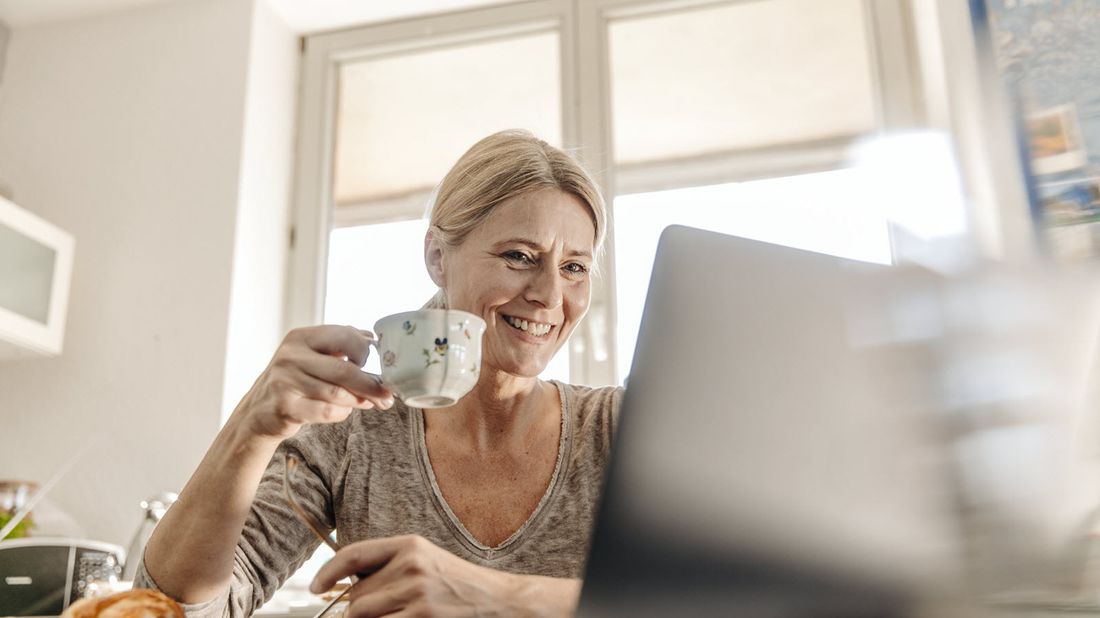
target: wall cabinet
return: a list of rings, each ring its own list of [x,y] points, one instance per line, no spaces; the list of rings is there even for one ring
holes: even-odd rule
[[[0,197],[0,360],[38,356],[60,355],[62,349],[74,250],[74,240],[71,234],[17,206],[9,200]]]

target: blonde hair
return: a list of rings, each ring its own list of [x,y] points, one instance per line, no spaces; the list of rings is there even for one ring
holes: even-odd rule
[[[491,135],[479,141],[463,154],[438,186],[429,219],[431,233],[446,246],[458,246],[502,203],[512,198],[546,189],[557,189],[580,199],[590,210],[595,224],[594,257],[599,256],[606,233],[607,220],[605,203],[596,182],[574,157],[523,130],[506,130]],[[445,308],[447,303],[444,292],[441,288],[423,308]]]

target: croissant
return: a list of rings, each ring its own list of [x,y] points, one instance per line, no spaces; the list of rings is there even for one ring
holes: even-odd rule
[[[106,597],[82,599],[70,605],[62,614],[60,618],[184,618],[184,612],[177,602],[158,591],[146,589],[137,589],[118,593]]]

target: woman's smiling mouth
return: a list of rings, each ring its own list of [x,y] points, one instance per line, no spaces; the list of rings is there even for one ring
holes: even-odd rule
[[[553,324],[545,323],[531,322],[517,317],[501,314],[505,322],[515,329],[523,331],[536,337],[542,337],[549,333],[553,328]]]

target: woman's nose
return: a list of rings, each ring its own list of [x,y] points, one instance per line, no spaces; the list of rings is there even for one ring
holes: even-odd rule
[[[544,268],[539,270],[538,274],[530,281],[525,294],[525,299],[549,309],[557,308],[563,301],[563,294],[561,278],[555,269]]]

